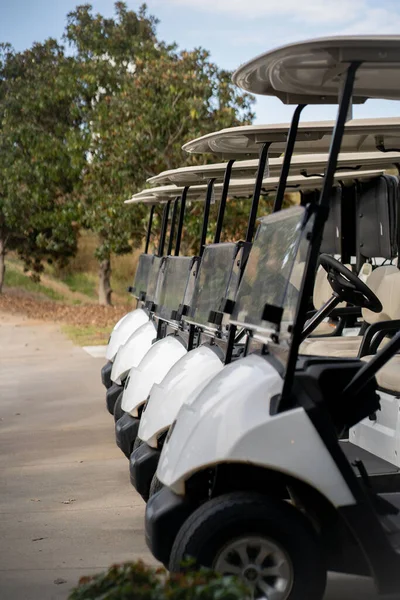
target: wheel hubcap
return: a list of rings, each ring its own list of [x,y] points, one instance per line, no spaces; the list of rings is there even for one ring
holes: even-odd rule
[[[293,568],[289,558],[282,548],[271,539],[257,536],[247,536],[230,542],[222,549],[216,558],[213,565],[215,570],[225,575],[234,575],[243,579],[252,592],[252,598],[259,600],[286,600],[292,588],[293,580]]]

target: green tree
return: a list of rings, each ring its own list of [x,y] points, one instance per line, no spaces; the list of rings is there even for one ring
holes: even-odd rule
[[[116,14],[115,19],[105,19],[100,15],[93,15],[89,5],[80,7],[69,15],[66,37],[73,47],[87,111],[87,121],[91,136],[80,199],[84,213],[85,225],[96,232],[99,241],[96,253],[99,260],[99,299],[101,303],[111,303],[111,255],[129,252],[133,246],[139,246],[144,234],[143,209],[123,207],[122,201],[144,187],[147,178],[165,169],[191,164],[199,160],[182,153],[181,146],[187,140],[220,128],[248,123],[252,120],[251,97],[242,94],[231,84],[230,73],[221,70],[210,61],[209,53],[202,49],[178,52],[175,46],[167,46],[156,38],[156,19],[148,15],[145,5],[136,13],[128,11],[124,2],[115,4]]]
[[[44,44],[34,44],[31,49],[18,53],[8,45],[0,46],[0,292],[4,279],[6,251],[17,250],[27,269],[37,278],[42,270],[44,260],[56,261],[63,265],[76,251],[77,239],[77,210],[73,192],[82,175],[82,169],[86,159],[84,134],[81,128],[81,97],[74,83],[74,60],[64,55],[63,48],[54,40],[49,39]]]

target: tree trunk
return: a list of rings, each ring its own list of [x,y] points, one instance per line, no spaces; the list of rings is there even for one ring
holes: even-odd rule
[[[5,269],[6,269],[5,264],[5,242],[4,240],[0,238],[0,294],[2,293],[3,283],[4,285]]]
[[[111,264],[110,257],[100,262],[99,269],[99,304],[104,305],[111,306],[111,296],[112,292],[111,285]]]

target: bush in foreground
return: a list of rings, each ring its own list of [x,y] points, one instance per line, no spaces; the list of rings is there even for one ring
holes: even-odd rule
[[[156,569],[146,566],[142,561],[112,566],[107,572],[89,577],[83,577],[76,588],[71,593],[69,600],[242,600],[248,596],[243,583],[233,577],[224,577],[205,569],[197,571],[186,569],[184,573],[176,574],[169,574],[163,569]]]

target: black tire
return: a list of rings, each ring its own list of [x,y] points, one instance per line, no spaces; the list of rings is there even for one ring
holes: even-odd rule
[[[149,498],[150,498],[161,490],[164,486],[158,478],[156,474],[154,474],[154,475],[151,482],[149,493]]]
[[[123,394],[123,390],[122,390],[117,399],[114,408],[114,418],[115,424],[124,414],[124,412],[121,406]]]
[[[233,492],[216,498],[203,504],[188,518],[179,531],[172,548],[169,567],[170,571],[175,572],[182,570],[182,561],[189,557],[195,559],[197,565],[212,568],[219,553],[228,543],[246,536],[265,536],[284,550],[291,563],[293,580],[291,590],[284,600],[322,600],[325,591],[327,571],[322,548],[317,536],[304,516],[289,504],[257,493]]]
[[[143,441],[138,437],[137,436],[133,445],[133,449],[132,452],[136,450],[136,449],[142,445]]]

